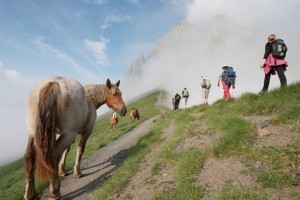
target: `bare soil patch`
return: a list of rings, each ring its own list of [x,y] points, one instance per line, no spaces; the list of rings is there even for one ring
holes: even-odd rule
[[[199,132],[198,134],[192,137],[186,139],[181,142],[180,143],[177,147],[175,151],[178,153],[182,153],[192,148],[195,148],[201,150],[199,151],[204,151],[212,148],[214,145],[218,140],[220,136],[217,133],[213,132],[209,129],[203,125],[199,126],[198,125],[197,129]]]
[[[258,136],[257,132],[254,134],[258,137],[253,145],[253,148],[258,148],[266,146],[272,146],[287,147],[295,144],[295,143],[299,138],[300,140],[300,132],[290,131],[288,125],[284,126],[273,125],[267,122],[267,126],[263,128],[267,134],[263,136]],[[257,126],[263,121],[267,121],[271,119],[273,117],[263,116],[248,116],[243,118],[247,119],[246,120],[256,125]]]
[[[162,133],[163,142],[160,143],[151,149],[150,153],[148,153],[140,164],[139,167],[138,173],[131,178],[128,182],[124,190],[120,193],[115,195],[110,199],[118,200],[129,199],[138,200],[142,199],[147,200],[151,199],[152,195],[156,192],[169,190],[176,187],[175,182],[171,174],[171,170],[166,167],[162,168],[157,175],[153,176],[151,174],[151,168],[155,160],[155,157],[161,148],[169,138],[171,138],[176,127],[172,122]]]
[[[250,172],[244,164],[243,162],[233,158],[216,158],[208,158],[205,162],[202,170],[198,178],[198,184],[204,188],[206,196],[210,196],[214,194],[214,192],[219,191],[227,185],[225,184],[230,184],[238,188],[253,188],[257,185],[255,177],[251,176]]]

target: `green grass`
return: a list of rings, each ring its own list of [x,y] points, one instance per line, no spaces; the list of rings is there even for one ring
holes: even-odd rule
[[[241,116],[250,116],[254,115],[275,116],[270,123],[277,125],[288,125],[292,130],[299,131],[300,123],[300,83],[296,83],[286,88],[276,89],[270,92],[261,94],[244,94],[239,99],[221,100],[212,105],[206,112],[205,120],[209,125],[222,133],[222,137],[219,142],[214,148],[214,156],[239,156],[250,160],[252,169],[262,186],[268,188],[281,188],[286,186],[299,185],[300,181],[299,178],[295,178],[300,171],[291,167],[300,163],[299,152],[300,141],[296,141],[295,147],[284,148],[274,147],[264,147],[254,150],[250,148],[255,139],[252,134],[255,133],[255,127],[241,118]],[[259,167],[254,167],[256,163],[260,163]]]
[[[280,90],[276,90],[261,95],[249,94],[245,94],[239,99],[220,100],[210,106],[206,105],[196,106],[185,110],[171,111],[165,113],[160,120],[161,123],[168,124],[172,121],[176,125],[176,129],[172,138],[165,143],[157,154],[151,169],[151,177],[145,181],[150,184],[156,183],[154,178],[158,173],[160,169],[166,167],[172,169],[172,173],[175,180],[176,187],[169,191],[153,194],[153,199],[158,200],[173,199],[200,199],[204,197],[203,188],[196,184],[196,177],[201,171],[203,163],[208,157],[217,156],[234,157],[238,156],[250,161],[249,167],[263,187],[271,187],[275,188],[294,185],[298,185],[299,182],[288,169],[294,164],[300,163],[298,154],[299,150],[299,143],[293,149],[269,148],[263,147],[254,151],[250,148],[255,140],[253,134],[255,131],[255,126],[241,118],[241,116],[254,115],[274,115],[282,117],[287,116],[291,116],[285,121],[293,124],[292,128],[297,130],[297,125],[295,125],[299,119],[298,111],[294,109],[299,100],[295,91],[299,91],[299,84]],[[200,152],[196,149],[191,149],[181,153],[176,153],[175,149],[181,141],[189,137],[199,134],[199,130],[192,128],[190,124],[198,120],[204,120],[209,127],[221,134],[221,138],[211,151]],[[239,189],[232,186],[227,186],[220,191],[217,195],[216,199],[267,199],[265,192],[261,189]],[[116,188],[117,183],[111,186],[109,180],[107,188],[100,188],[102,192],[111,188]],[[127,182],[123,179],[122,184],[116,192],[120,192]],[[98,196],[93,199],[107,199],[110,195]],[[262,163],[263,168],[255,168],[255,163]],[[129,169],[133,168],[140,162],[136,160]],[[283,124],[277,122],[273,119],[272,123],[279,124]],[[129,173],[128,178],[134,175],[134,173]],[[287,100],[284,95],[291,97]],[[192,114],[198,114],[194,118]],[[275,102],[265,103],[273,100]],[[282,109],[282,105],[287,106]],[[298,193],[293,196],[300,195]]]
[[[300,163],[300,159],[297,155],[300,149],[294,151],[290,149],[275,147],[266,147],[258,149],[252,151],[247,154],[248,159],[252,161],[251,168],[257,172],[258,180],[262,183],[263,187],[270,188],[281,188],[285,186],[291,186],[300,184],[300,180],[295,177],[296,173],[300,171],[295,170],[292,166],[297,163]]]
[[[276,115],[275,119],[273,119],[271,123],[280,125],[285,124],[290,124],[292,130],[300,131],[300,83],[294,83],[289,85],[289,86],[285,88],[275,89],[267,93],[262,93],[261,95],[255,94],[250,94],[250,93],[242,95],[235,103],[235,110],[237,110],[237,114],[246,115]]]
[[[96,122],[92,133],[86,144],[85,153],[83,154],[83,158],[87,157],[100,148],[136,127],[145,120],[149,118],[158,114],[159,110],[157,106],[154,105],[160,92],[156,92],[149,94],[138,100],[132,103],[127,105],[128,110],[133,106],[137,108],[140,112],[141,116],[139,120],[134,123],[130,123],[130,119],[129,114],[125,114],[127,115],[119,118],[118,128],[112,131],[110,130],[110,126],[109,121],[110,113],[109,113],[98,118]],[[8,197],[13,200],[22,199],[25,191],[25,182],[24,163],[24,159],[19,160],[11,163],[0,168],[0,199],[7,199]],[[72,146],[67,158],[66,169],[68,170],[72,169],[75,161],[76,150],[80,137],[77,137],[76,141]],[[39,191],[48,186],[37,183],[37,187],[38,191]]]
[[[211,199],[226,200],[263,200],[267,200],[268,199],[266,195],[262,192],[256,189],[241,189],[235,188],[231,186],[228,186],[221,190],[221,191],[217,197]]]

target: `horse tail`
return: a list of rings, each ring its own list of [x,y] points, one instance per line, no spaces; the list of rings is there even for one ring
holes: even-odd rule
[[[56,133],[58,122],[58,112],[59,98],[61,95],[60,85],[56,82],[49,82],[45,87],[40,90],[39,99],[37,111],[37,122],[35,138],[36,160],[36,170],[39,176],[39,179],[43,182],[50,180],[53,180],[55,174],[57,170],[56,144]]]

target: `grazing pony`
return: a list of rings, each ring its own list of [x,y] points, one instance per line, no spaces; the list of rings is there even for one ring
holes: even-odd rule
[[[29,134],[28,139],[28,145],[24,155],[25,163],[26,185],[25,193],[24,197],[26,200],[39,198],[37,191],[36,193],[34,175],[36,171],[41,181],[50,183],[49,192],[49,199],[61,199],[59,175],[65,175],[65,166],[66,156],[77,134],[81,136],[79,144],[77,148],[77,154],[74,169],[74,177],[81,177],[81,173],[80,164],[87,140],[92,132],[96,117],[96,111],[101,105],[106,104],[122,116],[126,115],[127,109],[123,101],[119,87],[120,81],[113,85],[108,78],[105,85],[88,85],[84,87],[81,84],[74,80],[62,77],[51,77],[41,82],[31,91],[26,108],[26,121]]]
[[[138,119],[139,121],[139,116],[140,118],[138,110],[135,108],[131,108],[130,113],[130,115],[131,123],[135,121],[135,119]]]
[[[113,112],[113,114],[111,118],[110,117],[110,121],[111,129],[115,129],[118,123],[118,117],[116,112]]]

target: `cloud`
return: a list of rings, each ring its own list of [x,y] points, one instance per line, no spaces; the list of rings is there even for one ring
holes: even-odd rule
[[[83,42],[84,46],[89,49],[92,53],[94,57],[97,61],[97,63],[104,66],[106,65],[108,61],[107,60],[106,54],[105,52],[107,43],[109,42],[109,39],[108,39],[101,37],[101,41],[100,42],[96,41],[88,40],[90,39],[84,39]]]
[[[109,0],[82,0],[86,2],[95,4],[100,5],[106,4],[108,1]]]
[[[140,1],[138,0],[127,0],[128,3],[136,5],[139,4]]]
[[[73,57],[70,56],[59,50],[44,42],[43,42],[41,38],[38,38],[33,41],[34,45],[35,43],[41,51],[45,51],[46,53],[50,53],[49,52],[54,55],[61,60],[69,64],[68,66],[72,68],[74,70],[80,73],[90,77],[95,77],[93,73],[77,64],[73,58]]]
[[[107,15],[103,21],[103,23],[100,28],[103,29],[105,29],[111,26],[116,23],[119,24],[125,22],[132,22],[132,19],[130,15],[119,15],[109,14],[111,15]]]
[[[18,79],[16,78],[20,77],[19,73],[15,70],[9,70],[5,69],[2,63],[0,61],[0,76],[9,80]]]
[[[27,138],[27,133],[25,123],[25,104],[27,100],[27,95],[29,91],[33,84],[34,80],[30,78],[22,76],[18,71],[7,69],[0,61],[0,93],[6,95],[1,95],[0,114],[0,125],[1,129],[0,136],[1,138],[0,143],[1,151],[6,153],[1,155],[0,164],[1,165],[14,160],[20,158],[25,151],[26,144]]]

